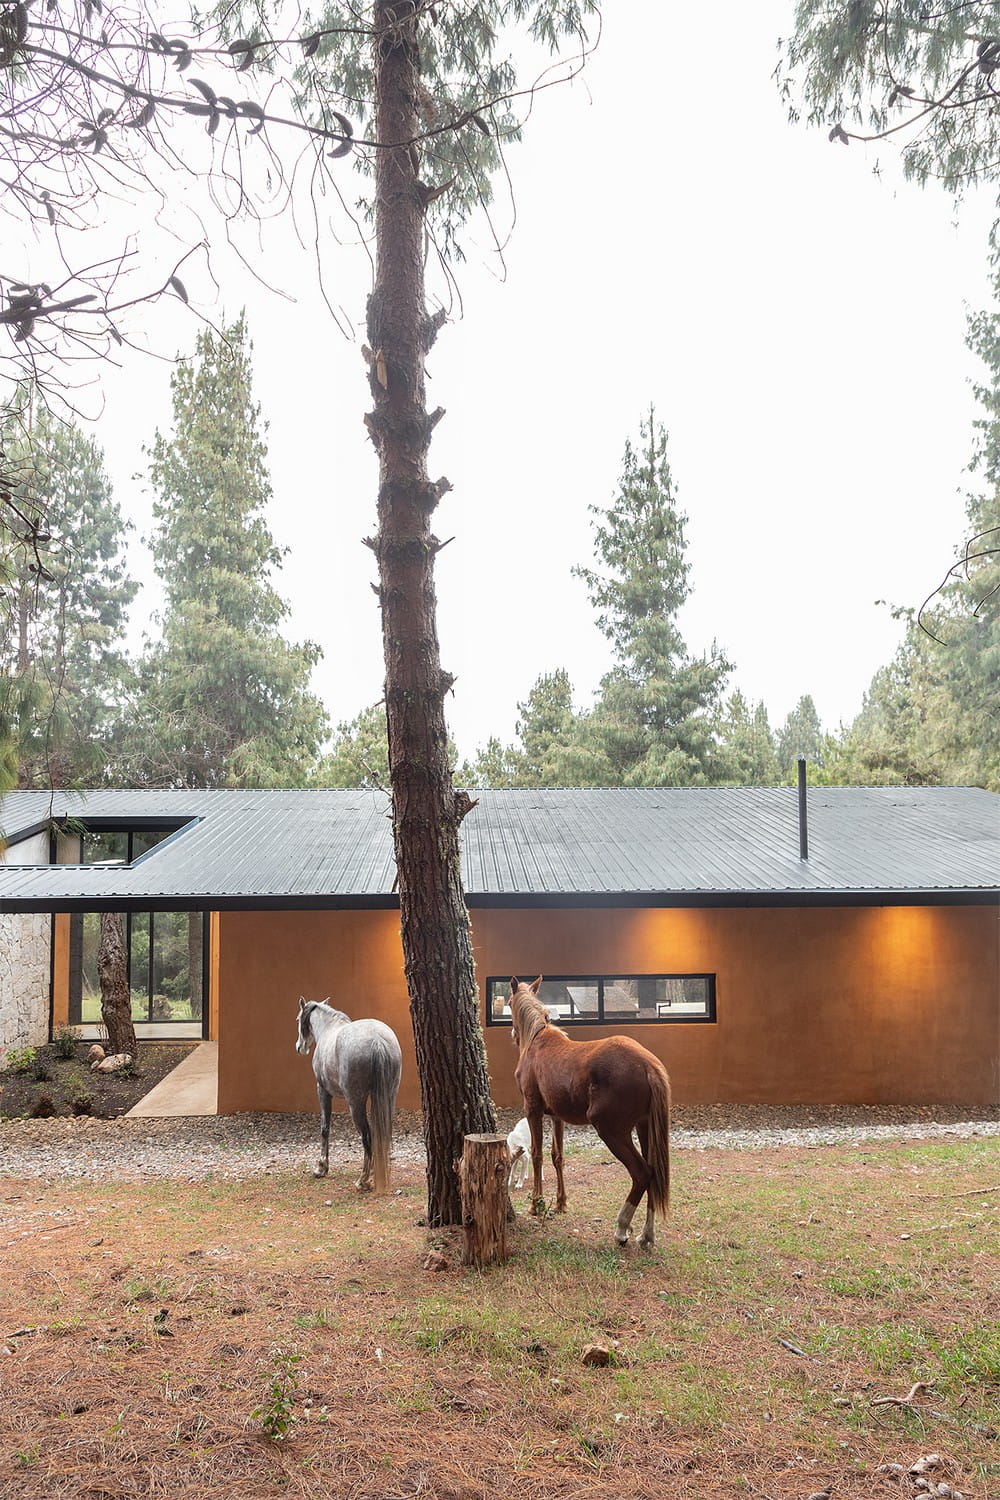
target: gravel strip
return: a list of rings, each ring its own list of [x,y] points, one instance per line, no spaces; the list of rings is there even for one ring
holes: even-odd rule
[[[312,1168],[318,1149],[318,1114],[246,1114],[217,1117],[97,1120],[87,1117],[8,1121],[0,1125],[0,1178],[68,1178],[103,1181],[172,1178],[188,1181],[256,1176]],[[1000,1108],[973,1119],[961,1107],[737,1106],[678,1106],[674,1112],[672,1143],[676,1149],[761,1149],[900,1139],[1000,1137]],[[425,1156],[419,1114],[402,1111],[397,1119],[393,1151],[395,1161],[422,1164]],[[360,1165],[360,1141],[348,1116],[336,1113],[331,1128],[330,1166]],[[587,1129],[567,1128],[566,1146],[593,1143],[597,1138]],[[515,1111],[500,1111],[501,1130],[508,1131],[518,1118]]]

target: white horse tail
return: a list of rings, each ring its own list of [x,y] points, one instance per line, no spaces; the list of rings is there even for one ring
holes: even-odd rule
[[[373,1045],[371,1060],[372,1080],[370,1099],[371,1151],[375,1192],[380,1192],[388,1189],[390,1174],[390,1155],[396,1096],[399,1084],[398,1066],[386,1044],[379,1038]]]
[[[652,1095],[649,1119],[649,1164],[653,1173],[648,1190],[648,1200],[655,1212],[664,1215],[668,1212],[670,1195],[670,1165],[669,1150],[671,1099],[669,1079],[665,1069],[660,1063],[655,1067],[651,1064],[646,1070]]]

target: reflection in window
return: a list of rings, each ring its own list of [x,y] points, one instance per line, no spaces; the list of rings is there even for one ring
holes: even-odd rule
[[[128,913],[125,926],[128,947],[132,1018],[134,1023],[198,1022],[203,1016],[205,914],[197,912]],[[101,1023],[101,998],[98,962],[101,917],[96,912],[72,916],[71,929],[69,1023],[89,1026]]]
[[[585,1024],[643,1024],[648,1022],[715,1021],[715,976],[711,974],[685,974],[681,975],[581,976],[559,976],[544,978],[537,997],[549,1010],[551,1018],[560,1025]],[[487,1025],[510,1025],[510,978],[491,977],[487,981]]]

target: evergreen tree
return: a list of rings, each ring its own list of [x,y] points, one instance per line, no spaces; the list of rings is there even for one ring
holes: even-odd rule
[[[139,784],[190,786],[302,786],[315,765],[328,724],[323,706],[308,690],[309,675],[321,652],[312,644],[290,645],[278,631],[289,610],[270,582],[282,556],[268,529],[265,511],[271,495],[260,411],[252,399],[250,345],[243,317],[217,337],[208,330],[198,337],[195,359],[180,364],[172,379],[173,435],[155,437],[150,473],[155,487],[153,557],[165,590],[162,636],[140,664],[138,701],[123,753],[130,776]]]
[[[125,539],[129,527],[113,497],[100,449],[75,423],[58,421],[24,388],[6,422],[3,436],[12,505],[7,526],[8,579],[0,625],[0,687],[11,755],[17,763],[17,783],[24,788],[93,783],[103,775],[114,721],[124,697],[127,675],[123,641],[128,609],[138,588],[126,572]],[[17,534],[18,517],[31,536],[30,546]]]
[[[690,591],[684,541],[685,516],[676,509],[671,474],[666,454],[667,436],[652,410],[640,426],[640,451],[627,442],[618,495],[608,510],[593,507],[595,548],[601,569],[573,568],[586,583],[599,626],[612,644],[618,664],[603,678],[592,724],[600,759],[597,784],[652,785],[690,785],[716,781],[722,770],[718,741],[720,695],[731,666],[714,647],[708,657],[689,657],[676,618]]]
[[[785,55],[779,77],[794,120],[803,112],[812,123],[830,128],[830,140],[844,142],[890,137],[898,144],[906,174],[919,182],[936,181],[961,194],[972,182],[995,180],[1000,127],[996,109],[996,80],[1000,59],[1000,12],[994,0],[971,0],[932,8],[923,0],[797,0],[793,33],[784,45]]]
[[[760,701],[752,711],[742,693],[735,691],[727,701],[725,714],[720,724],[721,744],[725,780],[732,785],[774,785],[779,778],[775,740],[764,703]]]
[[[986,364],[986,376],[975,388],[981,411],[974,424],[977,440],[970,469],[983,483],[967,500],[967,538],[945,583],[918,615],[908,610],[905,637],[892,663],[875,674],[858,716],[837,746],[828,767],[831,779],[879,784],[973,784],[1000,790],[1000,309],[971,316],[967,342]],[[1000,299],[1000,273],[995,286]]]
[[[337,725],[329,750],[323,757],[309,784],[331,788],[371,787],[387,790],[390,784],[385,706],[380,702],[363,710],[351,721],[343,721]]]
[[[789,712],[777,734],[776,747],[777,762],[780,775],[786,780],[795,780],[797,773],[797,760],[802,755],[814,765],[821,766],[824,758],[825,739],[817,710],[811,695],[802,695],[795,708]]]
[[[862,709],[848,729],[828,744],[820,779],[834,785],[935,785],[941,780],[928,735],[926,707],[913,685],[913,654],[908,642],[903,643],[892,663],[875,673],[863,702]]]

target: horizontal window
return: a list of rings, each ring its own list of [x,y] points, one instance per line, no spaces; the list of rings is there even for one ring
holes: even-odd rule
[[[545,976],[537,996],[548,1009],[551,1019],[561,1026],[715,1021],[715,976],[711,974],[670,974],[666,975]],[[511,1025],[510,981],[508,977],[487,978],[487,1025]]]

